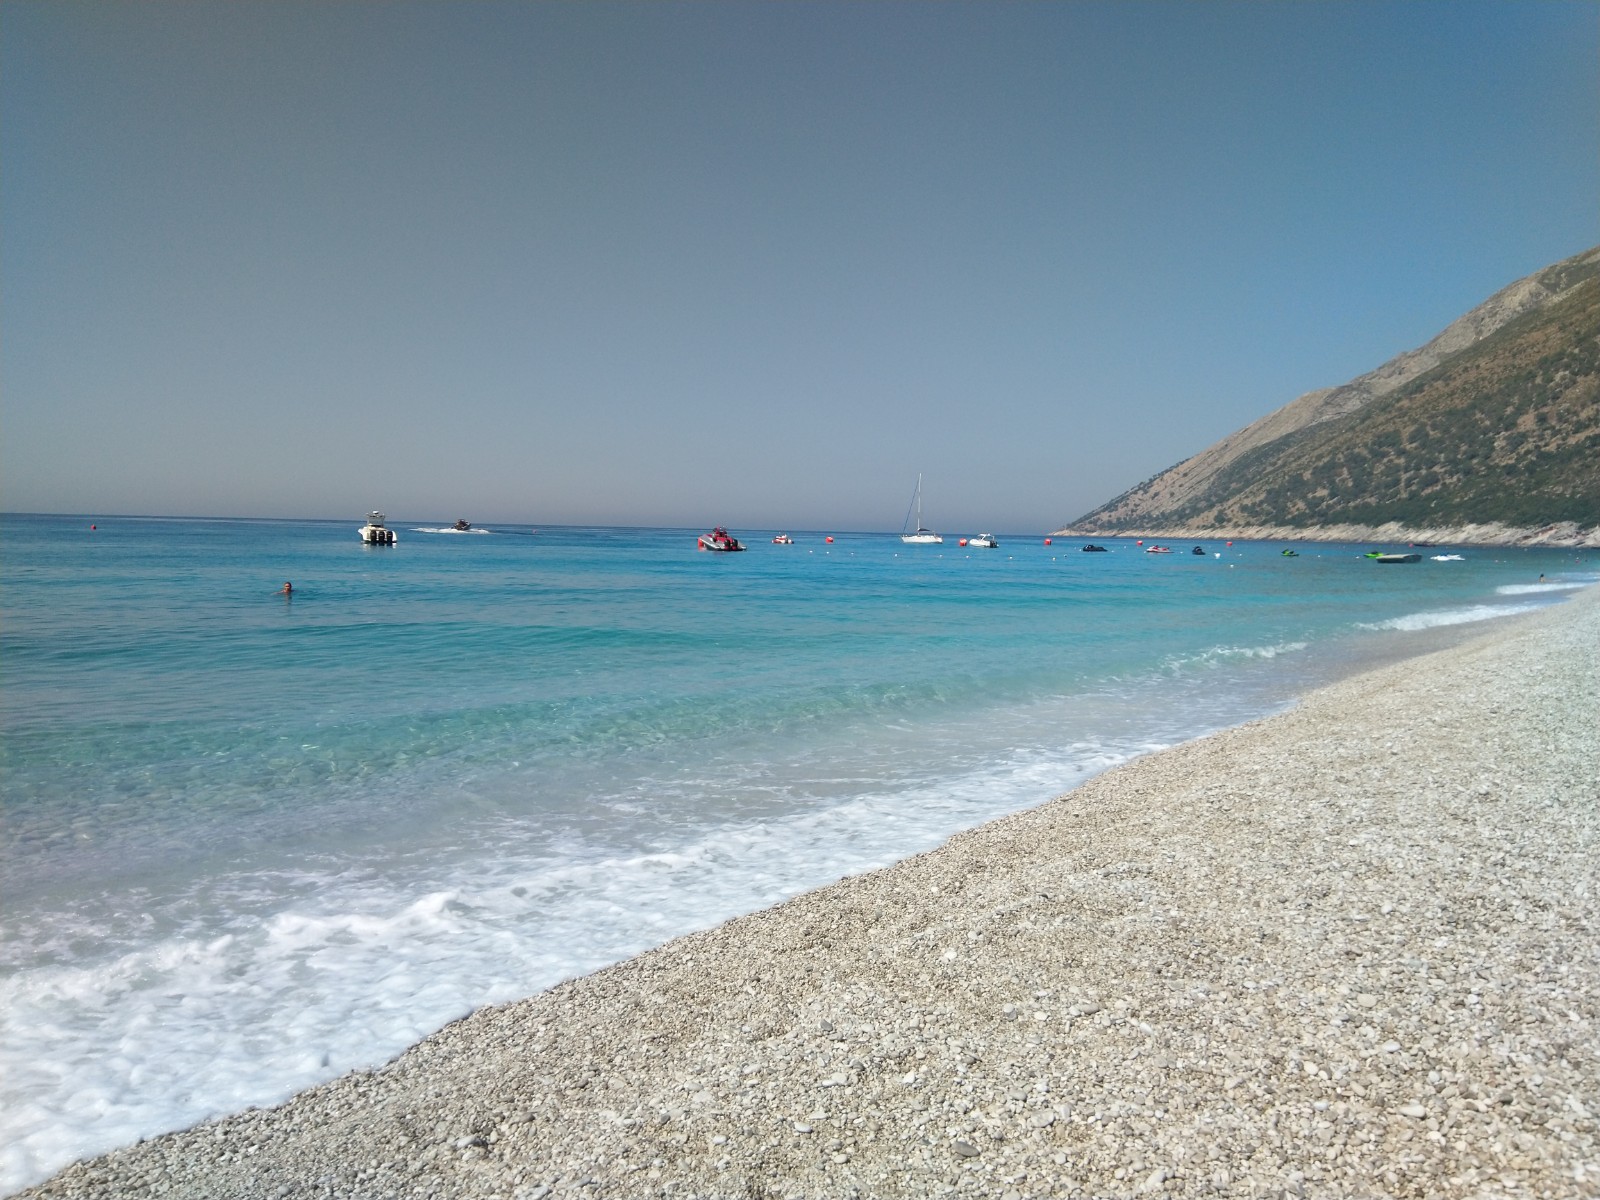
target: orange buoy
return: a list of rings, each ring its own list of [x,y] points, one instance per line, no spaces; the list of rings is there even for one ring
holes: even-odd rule
[[[1144,544],[1143,539],[1139,539],[1136,543],[1136,544],[1141,546]]]
[[[835,540],[832,535],[828,535],[825,539],[826,543],[831,543]]]

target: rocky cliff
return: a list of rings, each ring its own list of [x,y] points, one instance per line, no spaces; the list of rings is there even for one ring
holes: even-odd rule
[[[1279,537],[1578,545],[1600,545],[1600,373],[1600,251],[1599,246],[1513,283],[1453,323],[1431,341],[1340,387],[1310,392],[1068,525],[1061,534],[1148,534],[1161,537]]]

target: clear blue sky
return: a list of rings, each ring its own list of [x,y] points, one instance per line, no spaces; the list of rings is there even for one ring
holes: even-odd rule
[[[1046,531],[1310,389],[1341,383],[1422,342],[1506,283],[1600,241],[1600,3],[1556,0],[1434,3],[557,3],[9,2],[0,14],[0,507],[13,511],[351,517],[381,506],[394,518],[898,530],[918,471],[926,476],[926,523],[947,532]]]

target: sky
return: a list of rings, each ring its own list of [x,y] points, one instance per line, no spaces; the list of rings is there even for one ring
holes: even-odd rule
[[[1421,343],[1505,284],[1600,242],[1600,0],[1421,3],[1045,3],[495,2],[6,0],[0,22],[0,509],[33,512],[352,518],[381,507],[395,520],[898,531],[921,473],[925,524],[946,532],[1046,532],[1312,389],[1340,384]]]

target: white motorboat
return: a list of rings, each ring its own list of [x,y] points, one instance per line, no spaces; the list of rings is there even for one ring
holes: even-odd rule
[[[700,550],[720,552],[731,552],[742,551],[747,548],[722,527],[717,527],[709,534],[703,534],[699,536],[697,544]]]
[[[998,542],[994,535],[990,533],[981,533],[968,539],[967,546],[974,547],[981,547],[994,548],[998,547]]]
[[[912,504],[915,515],[916,524],[913,532],[906,532],[910,527],[912,512],[908,511],[906,520],[903,524],[902,542],[906,544],[942,544],[943,540],[942,536],[924,527],[922,521],[922,477],[919,473]]]
[[[363,543],[371,545],[394,545],[397,540],[395,532],[386,527],[384,513],[375,510],[369,513],[366,524],[359,529],[359,535]]]

